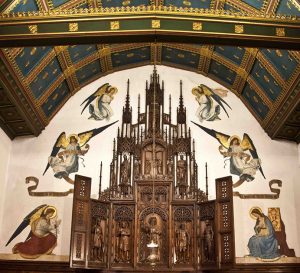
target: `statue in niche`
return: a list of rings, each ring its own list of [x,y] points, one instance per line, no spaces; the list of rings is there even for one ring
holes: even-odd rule
[[[147,159],[145,162],[145,174],[150,175],[151,173],[152,163],[151,165],[151,160]]]
[[[189,233],[186,229],[186,227],[185,223],[180,223],[178,228],[175,231],[175,251],[177,259],[177,263],[185,263],[189,261],[190,238],[190,234]]]
[[[144,228],[145,232],[147,233],[149,238],[149,242],[153,241],[155,243],[158,245],[157,256],[158,254],[158,261],[162,260],[161,259],[161,255],[162,239],[161,237],[162,233],[161,229],[157,221],[157,217],[153,216],[149,218],[148,223]]]
[[[181,184],[186,184],[186,178],[187,166],[186,159],[185,161],[183,155],[180,155],[180,158],[177,163],[177,183],[183,185]]]
[[[126,155],[123,155],[123,160],[120,167],[121,179],[121,184],[129,184],[130,172],[130,162],[128,160]]]
[[[204,259],[206,262],[215,260],[214,249],[214,234],[212,226],[210,221],[206,219],[205,223],[205,227],[203,233],[203,239],[202,237],[203,243],[203,255]]]
[[[101,221],[100,218],[97,218],[96,223],[93,227],[93,235],[92,254],[92,258],[93,260],[97,260],[102,262],[104,257],[104,238],[102,229],[101,225]]]
[[[156,158],[156,167],[157,173],[155,174],[161,175],[163,172],[162,160],[158,158],[157,160]]]
[[[139,175],[140,174],[140,170],[141,162],[137,157],[136,160],[134,162],[134,175],[135,177]]]
[[[171,159],[169,160],[167,160],[167,173],[168,175],[172,175],[173,173],[173,160]]]
[[[119,237],[118,249],[117,250],[118,261],[125,262],[129,262],[130,258],[130,238],[131,234],[129,226],[129,224],[127,221],[123,221],[119,223],[118,237]]]

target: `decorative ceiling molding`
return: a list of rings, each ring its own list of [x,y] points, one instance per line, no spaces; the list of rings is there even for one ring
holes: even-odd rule
[[[298,48],[300,44],[300,26],[297,17],[268,15],[253,13],[243,13],[238,14],[223,10],[210,10],[179,8],[173,7],[137,6],[139,7],[105,8],[70,10],[58,10],[27,12],[20,13],[2,14],[0,20],[0,43],[4,46],[13,46],[17,42],[23,45],[42,44],[46,45],[53,44],[63,44],[84,43],[88,39],[96,43],[111,43],[128,41],[128,35],[132,41],[148,41],[152,42],[160,40],[182,42],[193,42],[202,39],[203,43],[232,43],[235,39],[238,44],[248,44],[265,45],[271,42],[274,47],[279,46],[283,48]],[[160,23],[155,26],[154,22]],[[117,22],[115,16],[119,17]]]

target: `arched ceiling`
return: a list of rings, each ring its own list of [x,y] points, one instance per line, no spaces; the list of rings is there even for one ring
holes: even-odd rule
[[[38,135],[45,127],[69,98],[84,86],[94,80],[115,71],[156,63],[192,71],[205,75],[225,86],[237,95],[271,137],[287,139],[300,143],[300,51],[288,49],[284,42],[289,41],[296,49],[300,39],[298,16],[300,12],[299,0],[167,0],[163,1],[131,0],[20,0],[18,1],[4,1],[0,6],[2,13],[2,21],[6,27],[0,30],[0,42],[6,45],[13,42],[19,47],[2,48],[0,52],[0,125],[11,138],[24,135]],[[172,43],[157,34],[158,41],[148,41],[129,43],[88,43],[94,39],[87,28],[85,33],[74,34],[72,27],[81,29],[81,22],[89,21],[85,16],[92,13],[97,9],[106,8],[119,7],[123,14],[110,19],[110,31],[107,39],[113,35],[113,26],[120,26],[119,18],[124,15],[135,16],[131,14],[138,11],[137,6],[146,14],[148,5],[155,5],[155,11],[167,7],[188,8],[188,11],[179,9],[170,11],[175,19],[183,12],[192,12],[194,17],[204,13],[209,17],[195,23],[195,18],[179,18],[181,23],[192,19],[193,27],[207,29],[206,34],[211,31],[214,38],[225,39],[223,44],[212,45],[201,41],[202,34],[198,31],[192,43]],[[61,24],[61,18],[70,18],[63,11],[72,11],[72,16],[76,13],[76,23],[68,23],[69,30],[74,35],[87,38],[84,44],[63,45],[74,40],[61,38],[62,43],[57,40],[44,40],[43,36],[33,36],[23,33],[13,36],[16,30],[12,27],[24,24],[31,28],[43,29],[48,25],[44,18],[53,24],[46,31],[53,31],[52,38],[65,27],[54,23]],[[270,47],[266,48],[253,47],[251,40],[260,35],[242,35],[245,29],[250,31],[251,22],[257,28],[273,27],[274,34],[266,30],[264,36]],[[210,19],[219,17],[222,13],[220,24],[234,24],[233,29],[236,36],[231,36],[231,45],[226,45],[227,31],[220,32],[217,22]],[[164,18],[156,15],[151,17],[152,23],[163,25]],[[135,29],[139,24],[131,16],[128,28],[133,24]],[[230,14],[237,12],[242,15],[237,22]],[[29,47],[20,47],[25,39],[33,45]],[[240,46],[232,38],[243,42],[249,47]],[[184,37],[187,32],[183,28],[178,36]],[[267,21],[257,23],[260,17]],[[51,12],[58,11],[54,18]],[[125,26],[126,19],[120,22]],[[297,30],[296,37],[291,36]],[[143,32],[144,38],[148,32]],[[285,34],[290,35],[290,41]],[[133,6],[133,10],[127,9]],[[40,45],[42,39],[44,44]]]

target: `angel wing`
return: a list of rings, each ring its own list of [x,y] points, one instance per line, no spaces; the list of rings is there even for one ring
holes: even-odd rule
[[[198,124],[192,121],[192,123],[193,123],[199,127],[208,134],[213,137],[217,139],[220,144],[227,149],[229,148],[229,142],[230,136],[216,131],[212,129],[209,129]]]
[[[57,139],[52,149],[50,156],[56,156],[60,149],[62,148],[66,148],[68,144],[69,144],[67,139],[66,136],[65,132],[62,132]],[[47,165],[43,173],[43,175],[45,174],[50,166],[50,165],[48,162]]]
[[[242,149],[245,150],[249,150],[249,151],[251,155],[254,159],[258,159],[259,157],[256,149],[254,145],[252,140],[251,139],[248,134],[244,133],[243,138],[241,145]],[[260,165],[259,169],[263,177],[266,179],[261,166]]]
[[[224,105],[225,104],[231,109],[232,109],[228,103],[217,94],[210,88],[203,84],[199,84],[201,85],[198,87],[202,88],[203,91],[205,95],[210,96],[216,101],[216,103],[220,105],[223,109],[228,117],[229,117],[228,113]]]
[[[82,110],[81,115],[83,112],[90,103],[97,97],[99,97],[105,93],[106,91],[110,86],[108,83],[106,83],[104,84],[100,87],[91,95],[82,102],[81,104],[82,106],[85,102],[86,103],[83,109]]]
[[[115,121],[115,122],[109,124],[98,128],[93,129],[93,130],[86,131],[78,134],[79,140],[79,144],[81,147],[85,145],[90,139],[103,131],[109,127],[119,121]]]
[[[22,222],[15,231],[12,235],[8,241],[5,246],[6,246],[22,232],[26,227],[32,223],[32,219],[37,219],[48,206],[47,204],[44,204],[39,206],[32,211],[24,218]],[[27,240],[30,236],[30,232],[27,238]]]

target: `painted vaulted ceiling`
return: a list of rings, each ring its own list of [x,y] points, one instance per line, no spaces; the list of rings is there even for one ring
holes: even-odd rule
[[[192,71],[205,75],[225,86],[239,97],[269,135],[273,138],[280,138],[300,142],[300,50],[300,27],[299,23],[300,7],[299,0],[135,0],[24,0],[4,1],[0,2],[0,43],[2,47],[0,51],[0,125],[10,138],[26,135],[38,135],[47,125],[68,99],[84,86],[94,80],[115,71],[151,64],[160,64]],[[91,26],[96,19],[87,16],[98,12],[102,16],[106,12],[115,17],[106,19],[102,17],[99,39],[95,40],[95,30],[84,24],[86,19]],[[117,43],[109,38],[114,36],[113,31],[123,28],[133,37],[142,37],[146,39],[128,38]],[[155,40],[148,39],[153,33],[146,27],[147,23],[143,21],[151,10],[150,29],[165,29],[169,36],[157,34]],[[61,20],[71,17],[73,21],[68,21],[67,26],[69,33],[63,36],[61,31],[66,27]],[[186,40],[180,43],[174,38],[174,43],[170,39],[174,33]],[[135,21],[134,13],[140,12],[144,15]],[[254,39],[259,44],[265,40],[264,47],[255,47]],[[173,16],[168,19],[159,16],[162,10],[166,11],[165,16]],[[74,43],[74,38],[85,37],[84,41],[80,40],[80,44]],[[167,21],[183,15],[187,16],[177,21]],[[210,44],[209,37],[220,39],[220,44],[216,39]],[[186,30],[190,23],[193,33]],[[234,22],[235,14],[240,14],[238,20]],[[24,24],[28,33],[22,31]],[[138,29],[145,32],[136,34]],[[201,30],[206,30],[204,35]]]

